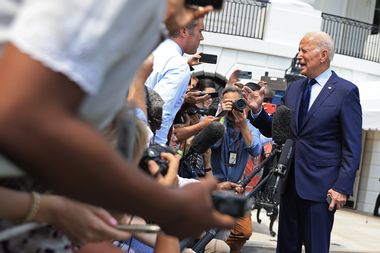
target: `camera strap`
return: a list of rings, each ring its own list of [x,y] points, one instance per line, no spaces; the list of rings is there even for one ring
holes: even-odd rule
[[[237,141],[236,142],[231,142],[230,135],[230,131],[228,131],[227,145],[228,147],[228,159],[227,164],[230,165],[236,165],[237,163],[237,158],[242,136],[241,132],[239,132]],[[234,150],[233,145],[235,143],[235,148]]]

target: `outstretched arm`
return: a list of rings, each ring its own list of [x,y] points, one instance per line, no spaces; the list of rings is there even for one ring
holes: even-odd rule
[[[0,61],[0,152],[17,164],[21,168],[59,192],[64,193],[72,197],[104,207],[141,216],[159,223],[167,232],[179,235],[193,235],[210,226],[230,227],[233,223],[231,217],[222,215],[212,209],[210,194],[211,190],[217,185],[213,180],[194,185],[190,185],[179,190],[168,189],[159,185],[136,169],[130,167],[118,153],[114,151],[100,134],[77,116],[78,109],[86,94],[75,83],[62,74],[53,71],[25,54],[21,53],[15,46],[8,44]],[[196,209],[191,207],[194,201],[199,204]],[[178,208],[185,211],[177,213]],[[177,226],[180,220],[183,226]]]

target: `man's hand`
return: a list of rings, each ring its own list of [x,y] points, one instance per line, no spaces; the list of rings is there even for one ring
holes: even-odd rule
[[[244,86],[243,89],[243,94],[244,98],[247,102],[248,107],[254,112],[252,113],[256,113],[260,112],[260,109],[262,105],[264,98],[264,92],[265,86],[264,86],[258,91],[251,91],[253,90],[246,86]]]
[[[345,205],[347,198],[348,197],[344,194],[338,192],[330,188],[327,194],[331,199],[331,201],[329,207],[329,211],[333,211],[335,207],[337,210],[341,208]]]
[[[234,183],[232,182],[227,181],[219,183],[218,182],[217,189],[218,190],[233,190],[240,194],[241,193],[244,191],[243,187],[239,184]]]
[[[220,119],[213,116],[207,115],[209,116],[204,117],[200,123],[204,125],[202,126],[205,127],[211,124],[212,122],[219,121]]]
[[[232,111],[233,109],[233,100],[229,99],[224,99],[221,105],[222,109],[222,111]]]
[[[191,104],[195,104],[203,102],[209,99],[211,95],[205,94],[203,96],[201,91],[195,91],[193,92],[187,92],[185,95],[184,101],[187,103]]]
[[[201,64],[201,62],[199,61],[201,57],[200,53],[199,52],[195,53],[197,54],[191,55],[190,56],[188,59],[188,64],[191,66],[193,66]]]
[[[178,154],[174,155],[170,153],[161,153],[161,157],[167,161],[168,161],[168,170],[166,175],[164,176],[159,173],[157,177],[157,181],[161,184],[167,186],[177,186],[178,182],[177,176],[179,168],[180,162],[181,157]],[[149,161],[148,166],[149,170],[152,175],[156,175],[159,171],[159,167],[156,162],[155,163],[153,160]]]
[[[203,17],[210,12],[213,11],[213,7],[211,5],[204,7],[199,7],[189,8],[185,6],[184,0],[167,0],[167,5],[165,21],[166,26],[170,33],[178,30],[180,28],[184,27],[194,20]]]
[[[236,83],[240,81],[240,80],[237,76],[237,72],[240,70],[235,70],[231,75],[226,85],[226,86],[230,85],[234,85]]]
[[[240,112],[236,110],[234,110],[233,109],[232,114],[234,117],[234,123],[236,127],[242,128],[246,127],[247,123],[246,124],[247,114],[245,110],[242,111],[244,112]]]
[[[204,231],[210,228],[215,227],[223,229],[231,229],[235,223],[235,219],[228,215],[222,214],[215,210],[212,203],[211,196],[212,191],[217,187],[217,181],[212,177],[207,177],[198,183],[189,184],[182,188],[176,189],[173,193],[177,195],[180,201],[176,204],[177,208],[173,211],[173,215],[170,215],[171,219],[162,220],[157,222],[166,233],[172,234],[182,238],[185,236],[197,237]]]

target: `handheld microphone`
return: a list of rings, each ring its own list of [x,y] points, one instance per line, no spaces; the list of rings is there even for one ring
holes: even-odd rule
[[[212,146],[223,137],[224,133],[224,125],[218,122],[212,122],[212,123],[202,129],[193,139],[190,147],[188,152],[185,157],[189,156],[195,153],[199,154],[203,154],[204,153]]]
[[[287,107],[283,105],[282,105],[278,107],[276,111],[273,115],[272,122],[272,138],[274,142],[278,145],[281,145],[285,143],[287,139],[291,139],[290,123],[291,125],[291,110]]]
[[[188,178],[196,178],[204,177],[206,173],[204,169],[203,159],[199,156],[204,153],[218,141],[223,137],[224,133],[224,125],[217,122],[213,122],[204,128],[194,137],[190,146],[189,150],[181,160],[180,169],[178,173],[181,177]]]

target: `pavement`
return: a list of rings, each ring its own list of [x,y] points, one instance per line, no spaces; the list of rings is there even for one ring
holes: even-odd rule
[[[331,238],[330,253],[380,253],[380,217],[376,217],[350,209],[341,209],[336,212],[335,217],[334,225]],[[258,223],[256,219],[256,210],[252,211],[253,233],[251,237],[244,246],[241,253],[274,253],[276,248],[277,237],[272,237],[269,232],[269,217],[267,217],[265,211],[262,210],[260,214],[261,224]],[[272,229],[277,233],[278,222],[276,221]]]

